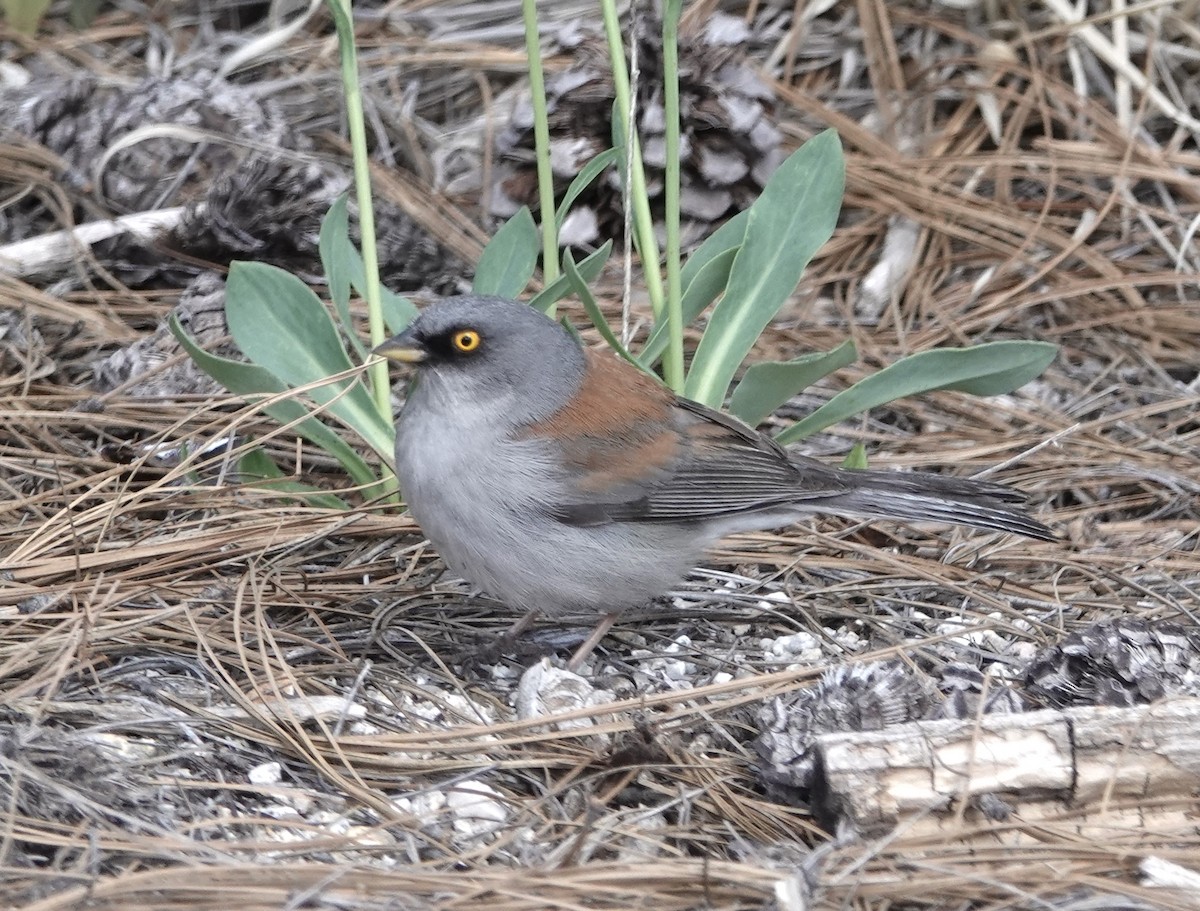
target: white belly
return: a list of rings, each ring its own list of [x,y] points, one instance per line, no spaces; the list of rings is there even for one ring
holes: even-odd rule
[[[476,424],[470,432],[457,432],[445,426],[427,426],[405,414],[398,429],[396,468],[404,497],[418,523],[453,572],[516,609],[556,613],[605,613],[648,602],[674,585],[700,556],[704,542],[680,546],[698,532],[657,525],[627,523],[579,528],[559,522],[548,511],[547,504],[563,502],[566,493],[543,449],[527,442],[514,442],[480,431]]]

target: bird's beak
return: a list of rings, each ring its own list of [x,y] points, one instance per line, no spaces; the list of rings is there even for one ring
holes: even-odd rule
[[[378,356],[406,364],[420,364],[427,360],[429,352],[421,343],[406,331],[382,343],[374,349],[372,353]]]

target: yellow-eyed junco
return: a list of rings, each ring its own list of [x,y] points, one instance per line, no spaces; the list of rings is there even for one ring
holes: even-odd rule
[[[424,310],[405,331],[374,349],[378,355],[418,366],[418,374],[397,422],[396,469],[404,497],[420,526],[453,572],[512,606],[543,614],[587,613],[603,619],[571,664],[577,664],[623,609],[645,603],[669,590],[699,561],[706,547],[729,533],[783,527],[811,513],[939,521],[1054,540],[1052,531],[1012,506],[1025,498],[1017,490],[997,484],[914,472],[844,470],[792,453],[730,416],[678,396],[608,351],[584,350],[562,326],[527,305],[497,297],[467,296],[443,299]]]

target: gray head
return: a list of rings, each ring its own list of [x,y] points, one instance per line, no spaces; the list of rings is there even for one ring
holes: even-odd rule
[[[509,418],[522,423],[540,420],[555,411],[578,387],[584,374],[584,356],[578,344],[562,326],[526,304],[499,297],[469,295],[442,299],[423,310],[405,331],[375,348],[375,353],[393,360],[418,365],[421,395],[431,403],[446,403],[456,407],[475,406],[502,407]]]

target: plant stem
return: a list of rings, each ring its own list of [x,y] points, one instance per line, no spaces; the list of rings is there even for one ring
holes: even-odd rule
[[[665,210],[664,214],[666,237],[665,259],[667,286],[665,313],[668,329],[668,346],[665,353],[664,370],[668,384],[678,392],[683,389],[683,331],[681,305],[680,157],[680,110],[678,68],[678,29],[682,0],[666,0],[663,8],[662,39],[665,130]]]
[[[539,197],[539,218],[541,226],[543,253],[543,280],[547,285],[558,277],[558,246],[555,219],[555,201],[550,156],[550,141],[543,66],[541,56],[536,0],[522,0],[522,4],[533,114]]]
[[[625,140],[631,144],[632,166],[629,170],[624,191],[632,195],[634,214],[634,233],[642,263],[649,297],[656,321],[664,319],[664,292],[659,265],[659,251],[654,234],[643,164],[636,130],[629,130],[630,134]],[[602,15],[609,51],[618,115],[622,131],[628,130],[632,101],[619,16],[614,0],[601,0]],[[683,384],[682,349],[672,351],[669,346],[663,358],[664,377],[671,389],[680,390]]]
[[[386,339],[386,331],[382,315],[379,273],[370,179],[370,169],[353,25],[351,0],[328,0],[337,29],[348,125],[350,136],[361,239],[361,249],[366,275],[366,297],[371,346],[376,346]],[[392,417],[390,396],[391,390],[387,361],[377,358],[368,368],[372,395],[378,409],[390,422]]]

